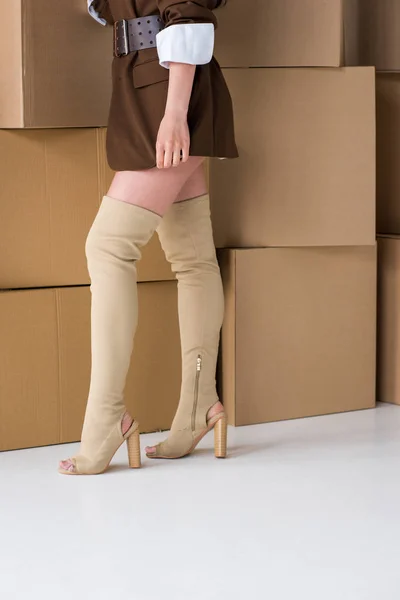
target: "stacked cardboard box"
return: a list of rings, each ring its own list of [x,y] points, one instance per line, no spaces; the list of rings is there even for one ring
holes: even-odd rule
[[[398,357],[400,350],[400,215],[400,63],[398,64],[399,73],[377,74],[377,211],[379,266],[379,307],[378,330],[379,334],[378,359],[378,399],[385,402],[400,404],[399,365]]]
[[[378,241],[379,258],[378,319],[378,399],[383,402],[387,402],[400,405],[400,273],[400,235],[391,235],[389,236],[379,236]]]
[[[0,0],[0,8],[7,17],[7,24],[0,38],[0,128],[93,127],[106,126],[108,107],[111,94],[111,83],[106,74],[110,71],[112,57],[111,48],[111,31],[98,26],[87,14],[87,3],[80,0],[56,3],[51,0]]]
[[[345,67],[344,41],[357,8],[336,0],[330,2],[286,0],[249,1],[245,13],[237,2],[228,3],[220,29],[219,54],[233,98],[240,157],[239,161],[213,161],[210,166],[210,184],[216,244],[219,250],[226,297],[226,318],[223,326],[220,383],[231,424],[241,425],[373,407],[375,403],[376,310],[375,177],[375,69]]]
[[[84,247],[87,234],[112,177],[106,163],[104,144],[110,88],[109,68],[112,51],[110,32],[96,24],[86,13],[86,3],[79,0],[56,3],[51,0],[0,0],[0,5],[7,16],[7,25],[0,40],[0,179],[0,450],[79,440],[90,379],[90,294]],[[145,250],[138,268],[140,320],[126,392],[127,405],[145,431],[169,428],[179,395],[180,381],[180,354],[175,283],[156,236]]]
[[[230,0],[219,25],[217,40],[217,54],[222,67],[319,67],[374,66],[380,71],[398,71],[400,63],[400,43],[399,32],[400,4],[395,0],[300,0],[266,0],[261,3],[257,0],[246,0],[246,11],[238,0]]]
[[[87,286],[0,292],[0,324],[2,334],[0,340],[1,369],[0,374],[1,395],[0,402],[0,450],[77,441],[80,437],[90,377],[90,292]],[[169,428],[179,395],[180,377],[179,336],[176,309],[176,285],[171,281],[139,284],[139,301],[140,319],[126,391],[126,401],[128,408],[139,422],[143,431]]]
[[[349,60],[351,64],[373,64],[376,68],[377,118],[377,219],[379,268],[378,319],[378,400],[391,403],[400,404],[399,354],[400,350],[400,286],[400,177],[399,173],[400,155],[400,39],[398,34],[400,25],[400,3],[392,0],[347,0],[349,13],[351,11],[352,21],[356,26],[348,44]]]

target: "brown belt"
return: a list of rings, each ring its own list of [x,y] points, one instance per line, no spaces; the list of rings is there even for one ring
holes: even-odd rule
[[[156,35],[165,27],[160,16],[154,15],[152,16],[118,21],[114,23],[114,56],[119,58],[136,51],[157,46]]]

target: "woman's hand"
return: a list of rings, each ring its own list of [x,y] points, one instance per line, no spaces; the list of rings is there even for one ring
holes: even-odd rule
[[[190,143],[190,137],[186,111],[172,110],[166,112],[159,129],[156,147],[157,161],[157,166],[159,169],[164,168],[176,167],[188,160]]]
[[[190,138],[190,134],[187,121],[188,109],[191,96],[196,67],[188,64],[171,62],[169,66],[170,70],[168,92],[165,113],[164,117],[160,124],[156,146],[157,164],[157,168],[169,168],[172,166],[177,167],[182,162],[186,162],[189,156]]]

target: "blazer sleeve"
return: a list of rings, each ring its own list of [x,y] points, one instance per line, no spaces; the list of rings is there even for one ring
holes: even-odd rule
[[[108,24],[113,24],[113,18],[109,6],[108,0],[87,0],[88,11],[91,17],[104,26]]]
[[[173,0],[157,0],[158,7],[165,27],[157,36],[157,47],[160,64],[167,69],[172,61],[196,65],[208,64],[212,59],[214,47],[214,33],[217,26],[217,21],[212,9],[209,8],[210,0],[195,0],[191,1]]]

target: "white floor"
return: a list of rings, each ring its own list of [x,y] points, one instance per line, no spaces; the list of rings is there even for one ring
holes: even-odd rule
[[[275,600],[396,600],[400,599],[400,408],[383,404],[376,410],[230,430],[230,458],[224,462],[213,459],[210,435],[192,458],[171,462],[145,460],[141,471],[126,470],[125,447],[117,456],[109,473],[96,477],[67,477],[56,474],[57,460],[74,453],[75,445],[50,447],[0,454],[0,596],[2,600],[121,600],[240,600],[249,598]],[[160,440],[161,434],[142,436],[142,446]]]

